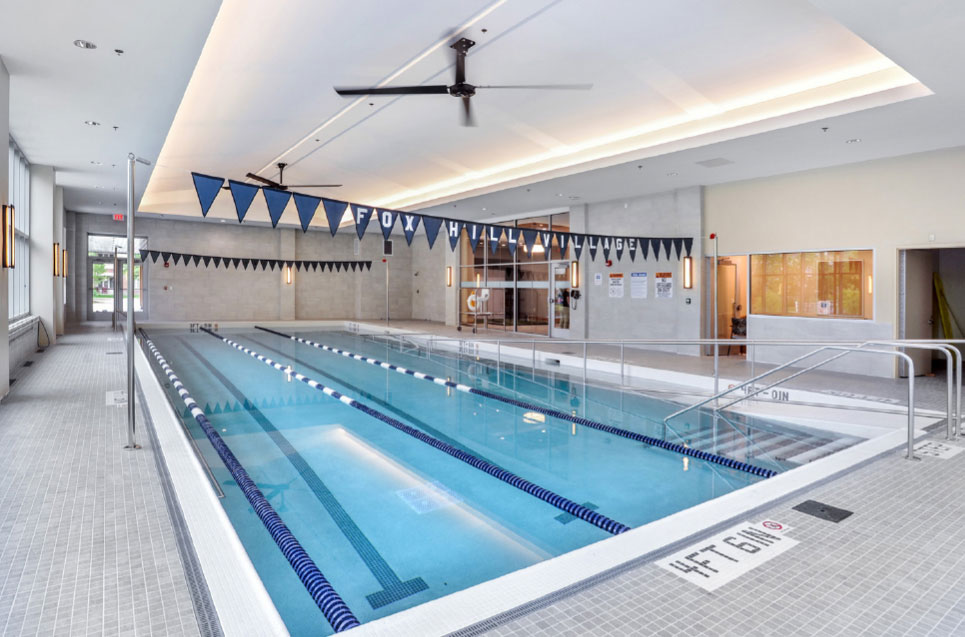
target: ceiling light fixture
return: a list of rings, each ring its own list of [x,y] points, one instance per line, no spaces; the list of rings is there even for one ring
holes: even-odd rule
[[[103,162],[99,161],[91,160],[90,164],[98,166],[103,165]]]
[[[667,177],[673,177],[678,176],[679,173],[677,172],[668,172],[667,175]]]
[[[89,126],[101,126],[100,122],[99,122],[92,120],[85,120],[85,124]]]
[[[860,138],[851,138],[853,139],[849,139],[844,143],[851,144],[862,142]]]
[[[78,39],[73,41],[73,43],[76,47],[88,50],[96,49],[98,47],[94,43],[82,39]]]

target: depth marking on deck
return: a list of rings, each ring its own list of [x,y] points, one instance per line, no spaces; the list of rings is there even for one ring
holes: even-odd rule
[[[962,452],[965,448],[960,446],[947,444],[942,442],[934,441],[923,441],[918,443],[914,446],[914,450],[922,456],[932,457],[942,459],[948,459]]]
[[[705,590],[713,591],[781,554],[800,543],[784,534],[791,528],[772,519],[759,522],[745,522],[730,528],[714,536],[675,553],[657,562],[657,566],[696,584]]]
[[[113,390],[105,392],[105,406],[121,406],[127,404],[127,392],[124,390]]]

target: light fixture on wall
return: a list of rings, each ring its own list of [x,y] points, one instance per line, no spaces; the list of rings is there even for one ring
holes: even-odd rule
[[[475,285],[476,289],[481,287],[481,275],[480,273],[476,273],[475,278]]]
[[[579,288],[580,284],[579,266],[579,262],[575,260],[571,262],[570,271],[570,282],[572,288]]]
[[[683,258],[683,289],[693,289],[693,259],[690,255]]]
[[[869,274],[867,277],[867,293],[869,294],[873,294],[873,279],[872,275]]]
[[[61,262],[60,246],[59,242],[54,242],[53,247],[53,276],[57,277],[60,276],[60,260]]]
[[[452,266],[446,266],[446,287],[452,287],[453,283],[453,270]]]
[[[286,264],[285,276],[286,278],[286,284],[291,285],[293,281],[293,277],[292,266]]]
[[[15,207],[12,205],[2,205],[2,268],[15,268]]]
[[[68,250],[65,248],[62,252],[62,276],[66,279],[68,275]]]

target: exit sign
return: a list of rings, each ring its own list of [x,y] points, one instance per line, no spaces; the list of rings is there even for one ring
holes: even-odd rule
[[[113,213],[113,220],[116,221],[123,221],[125,218],[124,214],[119,213],[115,213],[114,215]]]

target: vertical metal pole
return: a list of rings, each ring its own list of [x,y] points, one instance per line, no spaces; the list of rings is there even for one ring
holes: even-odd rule
[[[387,259],[385,259],[386,271],[386,279],[385,302],[385,310],[386,318],[385,316],[386,325],[388,328],[390,319],[389,318],[389,263]]]
[[[714,343],[714,394],[719,394],[719,344],[716,339],[719,337],[718,324],[718,241],[717,234],[713,233],[711,236],[714,242],[714,250],[713,275],[714,279],[713,286],[713,330],[715,342]],[[715,399],[715,406],[719,405],[718,399]]]
[[[497,340],[496,343],[497,353],[496,351],[497,373],[497,386],[500,382],[501,358],[501,341]]]
[[[907,459],[916,459],[914,455],[914,434],[915,414],[914,391],[914,365],[912,360],[906,357],[908,365],[908,428],[907,455]]]
[[[585,340],[583,343],[583,382],[584,388],[586,387],[587,377],[587,344]]]
[[[625,385],[625,343],[621,340],[620,347],[621,358],[620,363],[620,371],[621,385]]]
[[[956,364],[957,380],[956,384],[957,390],[955,424],[956,425],[955,432],[956,436],[961,434],[962,407],[961,406],[962,380],[962,353],[956,346],[952,345],[952,348],[956,356]]]
[[[132,449],[140,448],[135,441],[134,337],[134,187],[135,156],[132,152],[128,155],[127,172],[128,179],[127,202],[127,262],[128,266],[127,281],[127,311],[126,315],[127,335],[127,405],[128,443],[125,448]],[[114,279],[119,280],[116,273]]]

